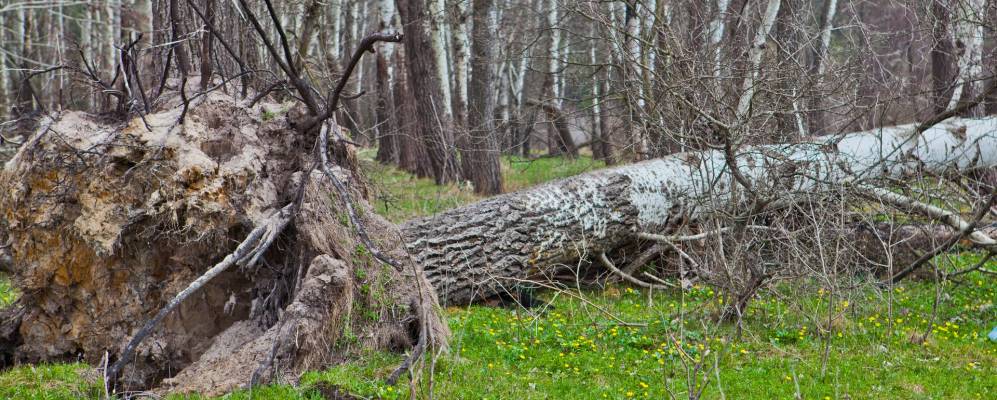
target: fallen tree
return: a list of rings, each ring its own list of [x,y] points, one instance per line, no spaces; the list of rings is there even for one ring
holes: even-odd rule
[[[407,252],[397,228],[372,212],[352,146],[333,119],[352,71],[378,41],[400,42],[400,33],[375,33],[361,39],[335,85],[323,96],[303,74],[271,1],[264,2],[268,23],[257,18],[253,7],[240,0],[237,7],[285,79],[249,97],[251,88],[242,84],[239,99],[227,94],[237,78],[270,71],[248,71],[243,60],[194,2],[186,3],[243,72],[204,83],[190,77],[182,41],[175,40],[166,49],[178,59],[178,79],[172,79],[168,60],[157,91],[147,91],[136,66],[141,55],[135,40],[120,49],[118,71],[109,84],[80,52],[82,67],[59,66],[86,79],[109,105],[116,100],[116,111],[99,115],[76,111],[48,114],[0,173],[3,253],[9,255],[13,279],[22,294],[15,306],[0,311],[0,368],[12,363],[80,360],[99,366],[110,389],[159,389],[210,395],[279,378],[294,379],[303,371],[371,349],[410,350],[408,357],[387,379],[393,385],[425,352],[445,348],[448,333],[431,286]],[[278,86],[288,90],[295,103],[272,104],[266,96]],[[178,26],[177,4],[171,5],[172,25]]]
[[[23,295],[5,315],[1,347],[8,362],[43,362],[80,359],[97,366],[131,357],[119,372],[122,389],[146,388],[164,380],[163,390],[216,394],[276,376],[292,377],[303,371],[366,349],[410,349],[420,341],[420,332],[428,328],[431,340],[445,341],[446,327],[435,310],[435,294],[402,246],[397,228],[373,213],[349,143],[332,140],[331,159],[305,177],[314,161],[308,151],[312,139],[288,128],[297,111],[269,120],[262,115],[287,105],[263,104],[251,107],[224,94],[210,93],[190,105],[184,121],[177,120],[184,108],[175,100],[160,111],[140,118],[119,122],[80,112],[69,112],[47,119],[0,173],[2,228],[9,236],[14,281]],[[150,328],[144,341],[136,340],[133,356],[123,349],[130,339],[141,336],[144,324],[175,298],[181,299]],[[178,294],[189,290],[195,293],[184,300]],[[398,265],[388,265],[378,257],[389,258]]]
[[[901,179],[923,172],[965,171],[997,165],[997,118],[952,119],[936,124],[905,125],[843,135],[822,137],[795,144],[752,146],[736,151],[731,148],[681,154],[595,172],[496,197],[436,215],[407,222],[401,226],[410,251],[425,270],[444,304],[463,304],[505,292],[526,278],[553,275],[553,271],[632,243],[640,234],[659,232],[680,221],[698,220],[736,204],[755,212],[819,193],[859,187],[868,194],[870,185],[883,178]],[[964,221],[937,215],[928,215],[962,230]],[[973,240],[986,240],[987,236],[967,231]],[[871,190],[873,195],[882,196],[881,188]]]

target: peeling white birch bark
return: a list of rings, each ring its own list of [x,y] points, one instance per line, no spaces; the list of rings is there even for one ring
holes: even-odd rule
[[[433,216],[406,222],[402,227],[410,251],[423,266],[445,304],[459,304],[502,292],[512,281],[533,276],[558,265],[611,250],[634,240],[640,232],[655,232],[674,218],[703,218],[730,207],[735,198],[732,187],[737,188],[721,151],[689,152],[585,174],[514,193],[499,196]],[[859,185],[882,177],[901,178],[926,170],[935,172],[997,166],[997,117],[978,119],[950,119],[912,138],[915,125],[905,125],[835,136],[818,137],[800,143],[747,147],[737,155],[740,172],[760,191],[786,199],[801,198],[817,193],[840,190],[842,185]]]

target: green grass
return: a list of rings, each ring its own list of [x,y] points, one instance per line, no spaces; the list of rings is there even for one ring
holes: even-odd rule
[[[532,310],[484,307],[448,308],[445,313],[453,333],[450,352],[440,356],[432,367],[433,394],[435,399],[603,399],[688,398],[688,389],[704,388],[704,398],[852,399],[871,398],[912,399],[988,399],[997,389],[997,345],[984,337],[997,322],[997,278],[973,272],[945,284],[935,312],[936,288],[932,282],[909,281],[885,291],[865,289],[831,295],[815,282],[784,283],[761,293],[751,305],[740,332],[734,324],[713,322],[722,297],[707,287],[649,293],[621,286],[542,295],[551,306]],[[321,399],[320,387],[336,386],[363,397],[392,399],[408,397],[408,382],[389,388],[383,381],[404,357],[398,354],[373,352],[347,363],[307,373],[298,386],[274,385],[228,394],[225,399]],[[361,160],[376,188],[377,210],[395,222],[479,200],[469,188],[456,185],[438,187],[427,179],[414,179],[405,173],[373,162],[371,152],[362,152]],[[19,368],[0,373],[0,398],[63,399],[99,396],[101,386],[90,369],[77,363]],[[506,188],[512,190],[602,167],[586,157],[573,161],[558,159],[523,160],[505,157]],[[981,254],[963,253],[939,258],[939,265],[962,268],[976,264]],[[9,283],[0,278],[0,302],[12,300]],[[915,340],[926,331],[931,333],[923,342]],[[828,324],[829,306],[834,316]]]
[[[940,398],[986,398],[997,389],[997,345],[984,337],[997,318],[994,306],[997,281],[974,275],[961,285],[949,284],[945,289],[951,298],[943,303],[933,324],[931,314],[935,291],[931,283],[914,283],[897,286],[892,293],[864,292],[833,302],[837,317],[830,335],[818,332],[825,324],[828,296],[819,288],[794,286],[767,293],[754,303],[739,339],[733,324],[710,324],[719,298],[708,287],[649,295],[633,289],[617,288],[585,293],[586,302],[561,294],[546,312],[480,307],[447,310],[454,336],[452,353],[441,357],[434,370],[434,396],[440,399],[485,398],[557,398],[590,399],[664,398],[671,393],[687,399],[688,377],[708,378],[704,398],[719,398],[721,389],[730,398],[838,399],[879,398],[917,399]],[[400,356],[373,353],[365,359],[308,375],[306,382],[326,381],[365,396],[404,398],[408,395],[383,385],[383,379],[400,360]],[[700,361],[708,368],[719,366],[718,372],[689,373],[688,368]],[[911,338],[931,328],[935,328],[923,344],[912,343]],[[600,307],[626,322],[647,326],[623,326],[599,310]],[[792,303],[781,300],[788,297],[804,300]],[[892,296],[893,315],[887,309]],[[829,349],[826,362],[822,362],[825,349]]]
[[[0,373],[0,399],[47,400],[65,399],[100,398],[103,393],[103,388],[99,378],[92,368],[83,364],[51,364],[31,366],[31,365],[14,368]]]
[[[566,294],[548,295],[552,307],[530,310],[481,307],[447,309],[447,316],[453,333],[452,350],[437,360],[433,377],[434,398],[600,399],[663,398],[671,392],[684,399],[689,377],[709,378],[703,397],[719,399],[721,388],[728,398],[836,399],[883,398],[910,399],[954,398],[963,399],[986,398],[997,389],[997,345],[984,337],[997,319],[997,280],[972,273],[960,283],[946,283],[945,296],[932,323],[935,290],[931,282],[909,282],[885,292],[863,291],[832,299],[836,317],[829,335],[824,332],[829,295],[819,287],[808,284],[779,286],[775,291],[762,293],[745,318],[743,331],[738,338],[734,324],[712,324],[719,297],[709,288],[648,293],[625,287],[612,287],[599,291],[581,291],[584,301]],[[407,385],[388,387],[382,381],[401,360],[400,354],[370,353],[356,361],[305,374],[299,387],[276,385],[230,394],[226,399],[319,399],[318,385],[336,385],[364,397],[407,398]],[[58,399],[99,395],[99,385],[80,375],[87,369],[77,364],[17,368],[0,375],[0,398]],[[687,367],[701,361],[708,368],[718,365],[720,370],[689,374]],[[910,338],[930,330],[928,339],[919,345]],[[645,326],[623,326],[616,319]],[[821,359],[831,339],[826,363]],[[968,254],[964,259],[969,263],[977,256]]]
[[[0,308],[2,308],[11,305],[18,298],[19,294],[17,290],[12,284],[11,280],[4,274],[0,273]]]
[[[382,165],[373,160],[375,153],[372,149],[360,150],[359,158],[362,168],[374,186],[372,202],[377,212],[394,222],[401,222],[415,217],[429,215],[482,199],[482,197],[475,195],[472,188],[466,184],[437,185],[431,178],[417,178],[406,172],[395,167]],[[571,176],[604,167],[603,163],[584,155],[574,160],[553,157],[530,159],[514,156],[502,156],[502,166],[505,192],[512,192],[541,183]]]

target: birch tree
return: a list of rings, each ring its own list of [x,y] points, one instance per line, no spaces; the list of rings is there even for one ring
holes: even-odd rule
[[[680,220],[702,220],[720,213],[738,215],[738,203],[745,207],[742,184],[777,201],[764,207],[776,207],[827,193],[876,185],[877,180],[952,169],[963,171],[997,165],[997,118],[953,119],[937,125],[907,125],[812,139],[795,144],[750,147],[738,152],[733,159],[719,150],[685,153],[582,175],[407,222],[402,227],[410,251],[422,265],[444,304],[464,304],[512,290],[522,280],[547,280],[559,270],[577,264],[577,260],[595,256],[632,242],[639,236],[661,230]]]
[[[957,47],[961,52],[958,61],[958,70],[955,84],[947,109],[954,109],[960,101],[965,101],[973,97],[977,91],[977,81],[980,77],[983,62],[982,55],[982,48],[984,32],[984,15],[986,11],[984,0],[966,0],[957,2],[958,6],[957,11],[959,18],[956,24],[955,34]],[[977,117],[982,111],[982,105],[970,108],[966,114]]]
[[[748,56],[748,72],[743,81],[740,95],[736,109],[736,118],[742,122],[749,116],[748,112],[756,91],[756,81],[760,72],[761,62],[762,57],[765,51],[765,47],[768,37],[779,11],[781,0],[768,0],[761,23],[752,40]]]

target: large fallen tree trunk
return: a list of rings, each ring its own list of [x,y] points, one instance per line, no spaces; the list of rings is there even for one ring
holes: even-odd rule
[[[930,127],[906,125],[836,136],[822,137],[796,144],[745,147],[731,162],[722,151],[688,152],[650,161],[603,170],[496,197],[432,216],[407,222],[402,227],[410,251],[420,262],[444,303],[461,304],[503,293],[522,279],[551,272],[551,268],[594,256],[634,241],[639,232],[657,232],[677,220],[697,219],[730,206],[747,202],[744,183],[775,200],[786,200],[888,177],[899,178],[925,171],[966,170],[997,165],[997,118],[978,119],[953,119]],[[731,164],[745,182],[737,183]]]

